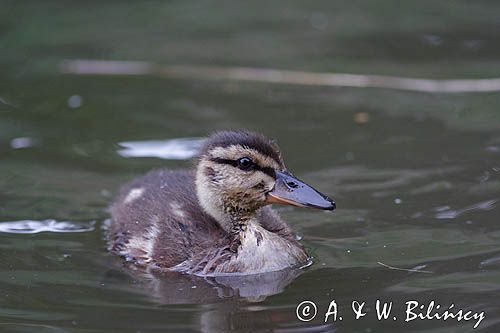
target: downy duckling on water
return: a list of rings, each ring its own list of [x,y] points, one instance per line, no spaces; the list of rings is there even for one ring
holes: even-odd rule
[[[247,131],[220,131],[210,136],[202,147],[196,167],[192,170],[156,170],[136,179],[124,186],[111,208],[112,219],[108,236],[109,250],[139,265],[161,270],[183,272],[200,275],[213,275],[233,273],[242,274],[256,274],[303,266],[309,263],[310,259],[303,246],[298,243],[292,230],[269,205],[273,203],[330,210],[335,209],[335,202],[296,178],[286,169],[277,145],[262,135]]]

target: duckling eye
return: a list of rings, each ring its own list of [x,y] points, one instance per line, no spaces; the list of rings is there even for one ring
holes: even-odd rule
[[[251,158],[247,157],[244,157],[237,160],[237,166],[242,170],[247,171],[252,169],[255,165]]]

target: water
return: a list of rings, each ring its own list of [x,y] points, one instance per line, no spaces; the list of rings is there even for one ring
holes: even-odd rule
[[[427,305],[433,300],[445,309],[449,307],[486,313],[477,330],[495,332],[500,328],[500,238],[498,220],[500,209],[500,93],[433,94],[369,88],[338,88],[216,80],[172,79],[157,77],[60,75],[58,67],[63,60],[77,58],[152,61],[168,64],[246,66],[325,72],[390,75],[440,79],[500,77],[497,4],[488,2],[419,3],[407,4],[389,1],[369,2],[261,3],[248,4],[197,2],[99,2],[90,7],[78,3],[1,1],[0,23],[0,222],[0,250],[0,332],[248,332],[377,332],[381,331],[470,332],[475,321],[437,320],[404,321],[405,302],[415,300]],[[288,167],[300,178],[335,198],[338,208],[334,213],[277,207],[298,233],[314,258],[314,265],[300,272],[240,279],[163,276],[134,269],[106,252],[104,221],[109,217],[106,208],[122,183],[155,167],[188,168],[199,138],[216,129],[245,128],[261,131],[278,140]],[[303,323],[296,318],[296,306],[304,300],[315,301],[319,313],[313,321]],[[376,320],[375,301],[394,302],[392,312],[398,319]],[[343,320],[323,322],[330,301],[335,300]],[[350,307],[352,301],[366,302],[367,315],[357,321]]]

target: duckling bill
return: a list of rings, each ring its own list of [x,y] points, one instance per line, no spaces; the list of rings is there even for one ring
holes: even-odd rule
[[[155,170],[125,185],[111,208],[112,221],[108,234],[109,250],[137,264],[162,270],[176,271],[200,275],[208,275],[234,273],[245,274],[255,274],[302,266],[308,263],[310,259],[302,245],[298,243],[292,230],[269,205],[273,203],[327,210],[335,210],[335,202],[295,177],[286,169],[277,145],[261,134],[245,131],[223,131],[214,133],[206,141],[199,155],[198,162],[193,170]]]

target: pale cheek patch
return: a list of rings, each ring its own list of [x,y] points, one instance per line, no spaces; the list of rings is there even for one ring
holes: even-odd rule
[[[125,205],[126,204],[129,204],[138,199],[142,196],[144,192],[144,188],[135,188],[131,190],[130,191],[124,200]]]

